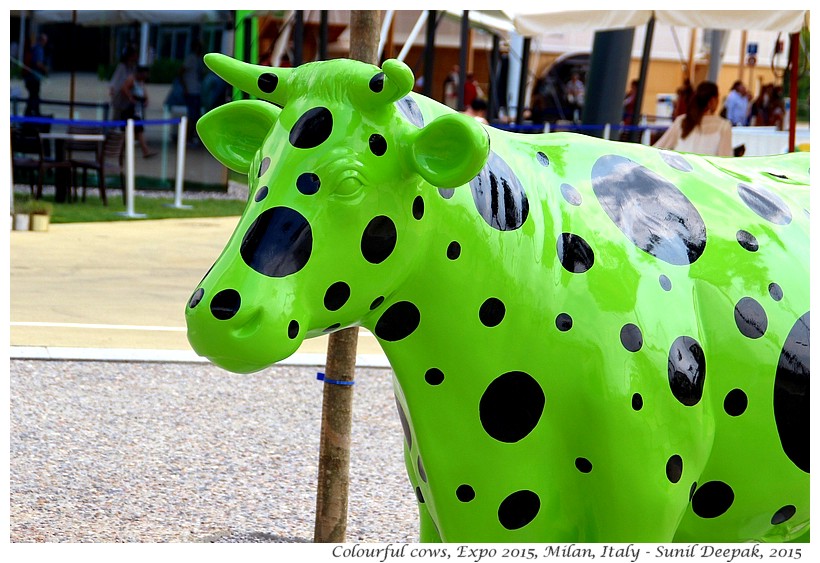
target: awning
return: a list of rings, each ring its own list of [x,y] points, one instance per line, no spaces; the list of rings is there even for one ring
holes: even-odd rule
[[[579,32],[644,26],[654,14],[657,24],[694,28],[755,30],[794,33],[799,32],[807,22],[809,10],[714,10],[710,11],[688,10],[618,10],[614,11],[596,10],[534,10],[530,11],[505,11],[506,16],[513,22],[516,32],[525,36],[536,36],[558,33]]]
[[[102,25],[113,25],[134,23],[169,24],[190,24],[227,21],[231,18],[231,11],[205,10],[76,10],[76,24],[89,26]],[[74,10],[36,10],[29,12],[28,16],[39,23],[72,23]]]

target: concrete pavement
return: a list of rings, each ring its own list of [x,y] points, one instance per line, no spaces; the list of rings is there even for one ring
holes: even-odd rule
[[[184,307],[196,285],[218,256],[238,221],[237,217],[170,220],[138,220],[94,223],[52,224],[48,232],[10,231],[10,333],[11,357],[132,360],[191,361],[200,360],[189,347],[185,332]],[[324,366],[327,336],[306,341],[296,354],[284,363]],[[375,338],[368,331],[360,330],[359,365],[381,367],[388,365]]]

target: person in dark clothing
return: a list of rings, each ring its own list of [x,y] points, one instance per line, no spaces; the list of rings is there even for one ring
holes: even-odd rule
[[[28,99],[26,104],[25,113],[26,116],[40,116],[40,90],[43,77],[48,74],[48,63],[46,51],[46,46],[48,39],[47,34],[41,33],[38,37],[36,44],[31,48],[31,58],[29,68],[25,69],[24,83],[28,93]]]

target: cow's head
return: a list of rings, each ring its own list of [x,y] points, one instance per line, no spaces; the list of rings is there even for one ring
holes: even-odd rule
[[[464,185],[480,171],[489,153],[488,135],[474,119],[450,112],[421,127],[404,116],[415,77],[404,63],[389,59],[381,68],[347,59],[312,63],[295,68],[275,68],[246,64],[219,54],[206,55],[205,63],[228,82],[259,99],[235,101],[214,109],[199,120],[196,128],[207,149],[228,168],[249,175],[249,198],[241,220],[218,260],[195,290],[186,307],[188,338],[195,351],[223,368],[240,373],[259,370],[294,353],[304,338],[363,323],[401,284],[413,268],[420,268],[425,250],[425,233],[437,227],[431,220],[423,221],[425,198],[433,197],[437,189]]]

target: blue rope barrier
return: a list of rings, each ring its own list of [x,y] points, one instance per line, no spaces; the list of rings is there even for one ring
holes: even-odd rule
[[[92,126],[103,127],[125,127],[128,122],[124,120],[110,121],[82,120],[77,120],[58,118],[50,118],[30,116],[10,116],[10,123],[24,123],[45,124],[66,125]],[[179,124],[182,118],[178,117],[176,118],[153,120],[134,120],[134,125],[154,125]]]

